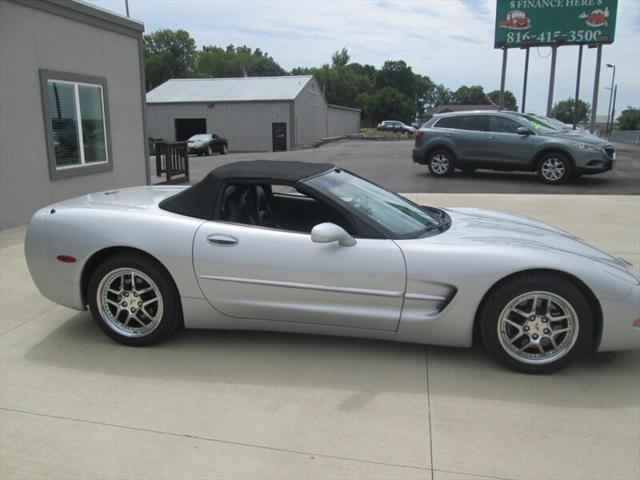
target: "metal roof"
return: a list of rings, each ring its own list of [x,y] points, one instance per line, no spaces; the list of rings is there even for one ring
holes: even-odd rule
[[[181,79],[170,79],[146,94],[147,104],[160,103],[222,102],[271,101],[292,101],[313,77],[309,75],[303,76],[255,77],[225,78]]]

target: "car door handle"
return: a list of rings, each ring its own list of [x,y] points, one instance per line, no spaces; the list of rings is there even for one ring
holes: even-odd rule
[[[497,137],[495,136],[489,136],[486,138],[493,140],[497,139]]]
[[[451,133],[447,133],[447,134],[444,135],[448,137],[452,137],[455,135]]]
[[[218,234],[212,234],[207,237],[207,241],[211,244],[216,246],[231,247],[236,245],[239,243],[238,239],[230,235]]]

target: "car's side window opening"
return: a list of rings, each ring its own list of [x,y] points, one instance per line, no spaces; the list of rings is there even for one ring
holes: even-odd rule
[[[231,183],[226,185],[222,196],[219,217],[223,221],[262,227],[273,228],[304,233],[310,233],[312,228],[319,223],[329,222],[337,224],[354,236],[355,230],[345,216],[331,208],[323,202],[306,195],[291,186],[261,183]]]

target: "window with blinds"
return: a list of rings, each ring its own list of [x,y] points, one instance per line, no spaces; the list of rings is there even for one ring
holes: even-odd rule
[[[107,163],[108,157],[103,89],[101,85],[51,79],[47,79],[48,110],[50,118],[56,170]]]

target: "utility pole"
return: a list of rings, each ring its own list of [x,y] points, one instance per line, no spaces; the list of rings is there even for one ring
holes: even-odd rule
[[[609,107],[608,105],[607,115],[606,130],[608,133],[610,129],[613,122],[612,123],[612,118],[610,119],[611,112],[612,106],[612,102],[613,94],[616,69],[616,65],[608,64],[607,62],[606,66],[609,68],[613,68],[612,82],[611,83],[610,94]]]
[[[127,17],[130,17],[129,9],[128,0],[125,0],[126,14]]]
[[[608,139],[611,140],[612,132],[615,119],[615,107],[617,92],[617,83],[614,88],[613,99],[611,115],[611,127],[609,131],[609,134]]]

